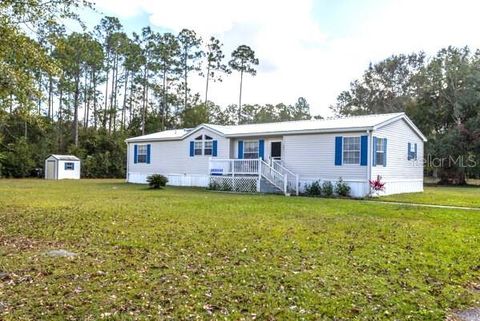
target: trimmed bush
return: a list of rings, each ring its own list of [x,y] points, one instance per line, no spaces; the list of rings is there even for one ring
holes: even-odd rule
[[[322,195],[322,190],[321,185],[319,180],[317,181],[315,181],[310,184],[306,184],[305,187],[305,195],[307,196],[314,197],[318,197]]]
[[[327,197],[331,197],[333,194],[333,189],[334,191],[333,184],[329,181],[324,181],[322,185],[322,190],[321,192],[323,196]]]
[[[349,185],[343,181],[344,180],[340,177],[335,186],[335,193],[340,196],[345,197],[349,196],[351,189]]]
[[[220,184],[215,181],[211,180],[210,181],[208,187],[209,190],[221,190],[221,188]]]
[[[168,178],[160,174],[154,174],[147,177],[147,183],[148,183],[150,188],[155,189],[159,189],[165,186],[168,181]]]

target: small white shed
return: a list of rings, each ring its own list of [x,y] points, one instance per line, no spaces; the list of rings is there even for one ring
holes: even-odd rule
[[[50,179],[54,180],[63,179],[80,179],[80,159],[75,156],[71,155],[61,155],[51,154],[45,161],[45,179]]]

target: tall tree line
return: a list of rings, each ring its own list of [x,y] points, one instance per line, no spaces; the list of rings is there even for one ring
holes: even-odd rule
[[[255,75],[258,62],[253,49],[241,44],[228,58],[219,39],[212,37],[205,41],[193,30],[184,29],[177,34],[167,32],[161,33],[147,27],[128,35],[117,17],[105,17],[91,30],[84,28],[79,32],[67,32],[61,21],[74,20],[84,27],[76,13],[78,7],[93,7],[89,2],[82,0],[43,0],[31,2],[5,0],[0,3],[0,176],[24,177],[35,174],[35,169],[43,167],[43,160],[50,153],[74,153],[83,159],[83,175],[89,177],[123,177],[125,164],[125,138],[171,128],[192,127],[205,122],[229,124],[311,118],[308,103],[301,97],[296,104],[256,105],[233,105],[220,107],[209,99],[212,82],[220,82],[234,71],[240,72],[240,95],[244,74]],[[203,76],[205,92],[201,94],[192,90],[191,84],[193,76]]]
[[[480,177],[480,51],[473,51],[469,48],[448,47],[438,51],[436,55],[429,57],[422,52],[405,55],[394,55],[375,64],[371,64],[360,78],[352,82],[349,89],[342,92],[338,97],[336,105],[332,107],[335,113],[342,115],[356,115],[395,112],[405,112],[423,132],[427,136],[425,165],[428,171],[438,174],[441,184],[465,184],[467,177]]]

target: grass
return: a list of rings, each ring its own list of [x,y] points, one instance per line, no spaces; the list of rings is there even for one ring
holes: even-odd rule
[[[162,190],[148,190],[143,186],[125,184],[117,180],[47,181],[37,180],[0,180],[0,270],[10,275],[0,281],[0,320],[222,320],[442,320],[449,310],[479,305],[480,295],[471,288],[480,278],[480,212],[411,207],[360,201],[219,193],[196,189],[169,188]],[[47,257],[44,252],[52,249],[65,249],[79,254],[73,259]]]
[[[455,187],[435,186],[426,186],[423,193],[413,193],[393,195],[378,198],[378,200],[385,201],[391,201],[424,204],[446,205],[468,207],[473,207],[480,208],[480,187],[476,186]]]

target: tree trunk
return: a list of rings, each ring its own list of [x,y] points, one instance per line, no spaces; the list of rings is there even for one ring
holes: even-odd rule
[[[109,76],[109,70],[107,69],[106,79],[105,94],[104,101],[105,99],[104,108],[102,123],[103,127],[106,128],[107,113],[108,105],[108,94]]]
[[[240,125],[241,120],[242,102],[242,95],[243,77],[243,71],[241,71],[240,87],[239,96],[238,116],[238,122]]]
[[[163,71],[163,93],[162,107],[163,105],[161,124],[161,130],[164,130],[165,128],[166,119],[167,103],[167,71],[166,66],[164,66]]]
[[[148,70],[146,65],[144,68],[143,91],[143,97],[142,116],[142,135],[146,134],[145,133],[146,112],[147,104],[146,102],[147,98],[147,78]]]
[[[132,103],[133,91],[133,87],[134,81],[132,80],[130,84],[130,88],[129,103],[129,123],[131,122],[132,118],[133,111],[132,108]]]
[[[206,81],[205,98],[205,106],[207,105],[208,95],[209,84],[210,72],[210,64],[208,64],[207,71]]]
[[[75,83],[74,104],[74,109],[73,130],[73,137],[75,146],[78,147],[78,113],[79,103],[80,85],[79,87],[80,80],[80,76],[78,73],[75,79]]]
[[[117,131],[116,130],[117,111],[118,107],[118,80],[119,68],[118,64],[119,64],[118,58],[118,54],[116,54],[115,59],[115,67],[116,71],[115,72],[115,80],[114,99],[114,103],[112,111],[113,123],[113,132]]]
[[[93,84],[93,105],[94,121],[94,125],[95,131],[97,128],[97,116],[98,118],[97,111],[97,104],[96,85],[96,77],[95,70],[94,68],[92,76]]]
[[[42,78],[41,74],[39,74],[38,81],[38,89],[40,95],[42,93]],[[38,115],[41,115],[41,96],[39,96],[37,103],[38,105]]]
[[[85,128],[87,128],[89,127],[90,109],[90,104],[92,93],[93,83],[92,85],[93,79],[93,68],[90,75],[90,79],[88,87],[87,98],[86,115]]]
[[[51,76],[49,76],[49,80],[48,99],[48,107],[47,118],[51,120],[52,119],[53,119],[53,81]]]
[[[184,62],[184,82],[185,86],[184,91],[185,89],[184,106],[185,111],[188,107],[187,108],[188,100],[188,84],[187,80],[188,74],[188,66],[187,53],[185,53]]]
[[[124,90],[123,105],[122,110],[121,129],[123,130],[125,129],[126,111],[127,94],[128,82],[129,72],[127,69],[125,73]]]
[[[84,106],[83,123],[83,127],[87,128],[87,110],[88,112],[87,101],[88,92],[87,83],[87,78],[88,73],[86,72],[85,71],[84,80],[84,88],[83,92]]]
[[[13,94],[10,94],[10,97],[9,104],[10,102],[9,109],[11,115],[13,111],[13,99],[14,101],[13,96]]]
[[[114,62],[112,72],[112,80],[110,98],[110,107],[108,111],[108,132],[111,133],[112,127],[112,114],[114,101],[115,89],[115,82],[117,70],[116,61],[116,59],[114,59]]]

